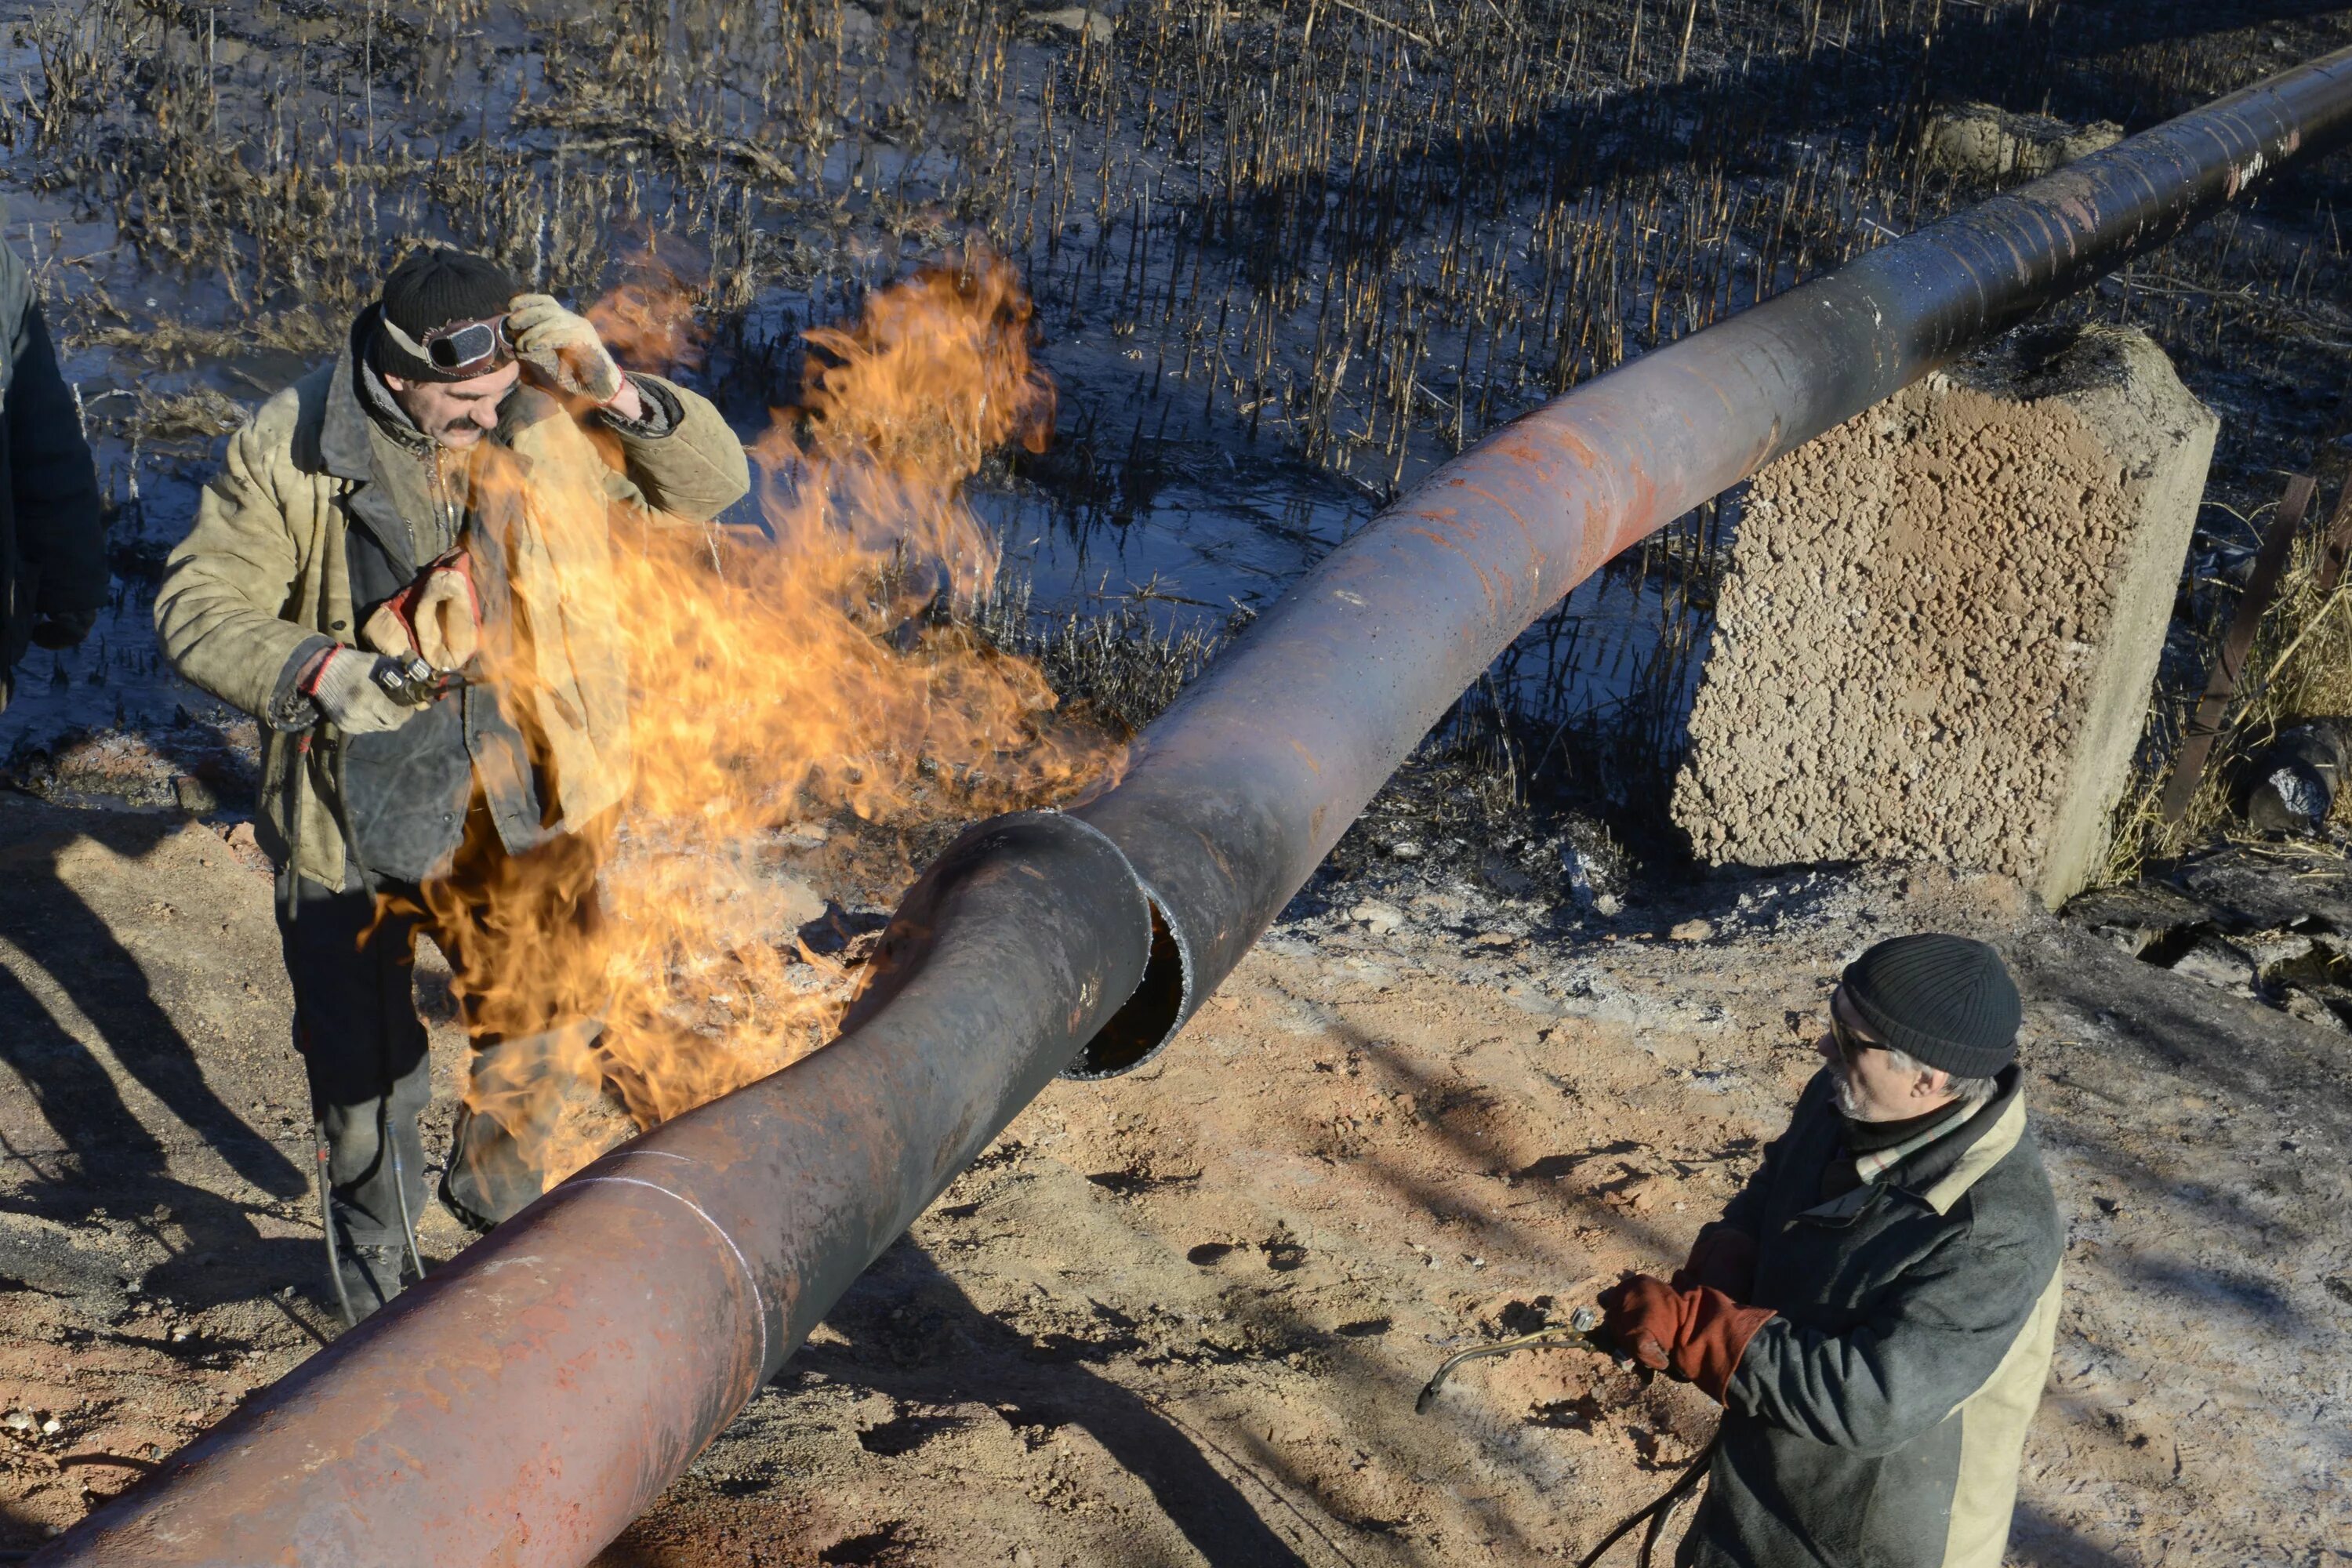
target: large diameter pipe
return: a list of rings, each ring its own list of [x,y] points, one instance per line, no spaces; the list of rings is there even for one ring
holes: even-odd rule
[[[654,1131],[559,1187],[38,1555],[43,1564],[580,1565],[627,1524],[737,1412],[859,1273],[1058,1069],[1116,1073],[1154,1053],[1244,952],[1385,777],[1472,678],[1537,615],[1621,548],[2035,308],[2179,231],[2289,159],[2335,145],[2352,127],[2352,50],[2284,74],[1952,219],[1591,384],[1520,420],[1456,460],[1311,573],[1146,736],[1126,781],[1076,815],[1010,817],[971,831],[912,889],[886,938],[880,974],[827,1050]]]
[[[2340,51],[2273,78],[1927,227],[1536,408],[1446,465],[1305,577],[1145,733],[1123,784],[1078,813],[1118,841],[1144,879],[1182,965],[1181,1000],[1161,1045],[1239,960],[1401,762],[1460,694],[1533,619],[1622,549],[1981,342],[2208,216],[2289,161],[2326,151],[2352,133],[2352,50]],[[1081,1073],[1100,1076],[1136,1066],[1131,1037],[1091,1049]]]
[[[37,1561],[64,1563],[533,1568],[584,1563],[622,1531],[742,1407],[865,1268],[1066,1064],[1140,982],[1150,921],[1132,872],[1101,834],[1066,816],[1040,812],[972,828],[912,889],[877,957],[886,971],[843,1041],[787,1070],[676,1119],[588,1167],[311,1359],[129,1494],[46,1548]]]

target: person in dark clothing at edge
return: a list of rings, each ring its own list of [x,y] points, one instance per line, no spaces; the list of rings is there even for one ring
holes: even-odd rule
[[[1603,1329],[1643,1364],[1692,1382],[1726,1406],[1706,1497],[1676,1557],[1683,1568],[1998,1568],[2008,1538],[2024,1436],[2048,1373],[2059,1306],[2063,1226],[2027,1118],[2014,1042],[2022,1014],[2015,984],[1991,947],[1957,935],[1922,934],[1879,942],[1849,965],[1831,999],[1825,1068],[1814,1077],[1751,1181],[1700,1235],[1672,1282],[1638,1275],[1602,1293]]]
[[[593,953],[600,849],[631,776],[625,663],[606,568],[614,527],[660,515],[706,521],[749,491],[747,458],[719,415],[701,397],[653,375],[622,373],[589,322],[482,258],[427,246],[404,258],[355,321],[341,356],[270,400],[233,440],[188,536],[170,556],[155,612],[163,649],[183,676],[265,722],[262,841],[279,867],[279,924],[326,1171],[330,1265],[353,1321],[394,1298],[412,1278],[425,1163],[416,1119],[429,1100],[427,1038],[411,999],[414,939],[425,931],[450,959],[474,1057],[440,1198],[464,1223],[486,1230],[538,1195],[555,1106],[504,1093],[544,1062],[593,1052],[601,998],[519,996],[490,980],[517,973],[518,942],[541,972],[561,970],[555,947]]]
[[[16,667],[32,647],[57,650],[77,646],[87,637],[108,597],[110,580],[97,477],[74,400],[61,374],[25,260],[12,248],[0,244],[0,710],[13,695]]]

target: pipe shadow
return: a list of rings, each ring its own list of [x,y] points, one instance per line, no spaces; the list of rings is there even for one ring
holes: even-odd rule
[[[1327,1011],[1318,1016],[1318,1049],[1340,1048],[1359,1056],[1364,1077],[1416,1102],[1406,1139],[1433,1142],[1447,1153],[1439,1163],[1460,1173],[1517,1175],[1517,1207],[1541,1205],[1540,1219],[1457,1191],[1412,1173],[1378,1148],[1318,1149],[1340,1174],[1381,1189],[1432,1217],[1442,1231],[1465,1226],[1474,1234],[1451,1238],[1465,1250],[1489,1251],[1499,1242],[1556,1269],[1563,1295],[1592,1278],[1588,1259],[1550,1239],[1559,1225],[1604,1232],[1657,1268],[1680,1261],[1684,1250],[1662,1228],[1608,1199],[1623,1182],[1609,1179],[1611,1161],[1621,1154],[1649,1149],[1656,1163],[1673,1168],[1691,1163],[1647,1145],[1609,1142],[1569,1154],[1527,1155],[1507,1129],[1489,1127],[1497,1092],[1475,1079],[1419,1065],[1364,1029]],[[1360,1385],[1394,1384],[1400,1407],[1411,1407],[1412,1392],[1443,1351],[1428,1351],[1428,1364],[1413,1366],[1410,1349],[1402,1373],[1371,1348],[1391,1325],[1385,1316],[1332,1330],[1318,1329],[1283,1294],[1234,1290],[1222,1297],[1219,1305],[1273,1354],[1308,1349],[1328,1363],[1327,1377]],[[1512,1430],[1548,1423],[1505,1415],[1487,1421],[1486,1463],[1512,1471],[1538,1492],[1549,1483],[1539,1454],[1513,1440]],[[1531,1540],[1492,1500],[1462,1500],[1507,1561],[1550,1553],[1557,1542]],[[1280,1448],[1245,1431],[1235,1441],[1252,1464],[1311,1494],[1317,1483]],[[1370,1452],[1398,1453],[1400,1433],[1334,1408],[1329,1414],[1354,1443]],[[1309,1119],[1293,1126],[1301,1144],[1311,1149],[1325,1140],[1328,1124]],[[1727,1152],[1698,1157],[1705,1163],[1750,1152],[1757,1141],[1727,1133]],[[1237,1247],[1219,1242],[1192,1261],[1207,1268]],[[1643,1417],[1654,1427],[1682,1425],[1645,1405]]]
[[[2061,921],[2032,939],[2002,945],[2028,997],[2058,1004],[2085,1024],[2080,1041],[2053,1041],[2052,1080],[2105,1107],[2116,1118],[2171,1128],[2258,1107],[2290,1108],[2297,1136],[2284,1150],[2352,1142],[2352,1089],[2340,1070],[2341,1037],[2142,962],[2083,926]],[[2094,1184],[2118,1193],[2126,1209],[2191,1214],[2246,1247],[2240,1263],[2198,1261],[2137,1248],[2105,1253],[2105,1263],[2134,1289],[2230,1318],[2244,1330],[2297,1339],[2326,1332],[2326,1326],[2253,1268],[2264,1255],[2301,1252],[2333,1240],[2326,1206],[2293,1199],[2311,1195],[2301,1166],[2309,1154],[2219,1166],[2200,1159],[2196,1132],[2181,1129],[2142,1150],[2089,1135],[2070,1119],[2045,1119],[2043,1137],[2052,1152],[2089,1170]],[[2191,1093],[2206,1102],[2200,1111],[2181,1109]],[[2243,1046],[2250,1032],[2265,1044]]]
[[[1507,1173],[1547,1200],[1559,1216],[1607,1230],[1640,1252],[1679,1263],[1683,1251],[1658,1227],[1636,1217],[1631,1211],[1569,1188],[1565,1177],[1596,1162],[1647,1147],[1608,1145],[1570,1153],[1553,1152],[1524,1163],[1505,1147],[1505,1140],[1448,1114],[1466,1102],[1455,1096],[1483,1093],[1474,1084],[1447,1082],[1437,1074],[1418,1069],[1358,1026],[1335,1018],[1325,1026],[1328,1036],[1360,1055],[1368,1068],[1433,1109],[1417,1118],[1417,1126],[1450,1150],[1463,1171]],[[1460,1202],[1394,1170],[1376,1154],[1353,1159],[1352,1165],[1384,1181],[1392,1190],[1442,1217],[1462,1217]],[[1513,1221],[1479,1215],[1483,1225],[1509,1227]]]
[[[1415,225],[1405,201],[1365,199],[1412,179],[1445,191],[1421,220],[1524,185],[1531,170],[1546,170],[1554,197],[1570,197],[1716,155],[1735,170],[1747,167],[1758,124],[1798,137],[1921,100],[1981,100],[2012,110],[2043,110],[2089,118],[2113,113],[2117,98],[2132,105],[2131,132],[2168,118],[2189,105],[2150,101],[2146,92],[2121,91],[2100,63],[2148,46],[2205,39],[2266,25],[2336,18],[2343,8],[2330,0],[2223,0],[2195,7],[2114,0],[2110,4],[1963,11],[1948,6],[1931,47],[1894,37],[1849,47],[1836,40],[1693,74],[1680,81],[1646,83],[1606,98],[1581,96],[1502,123],[1469,126],[1372,165],[1345,184],[1318,173],[1289,174],[1244,196],[1275,211],[1282,183],[1299,180],[1343,194],[1313,218],[1304,242],[1329,244],[1339,259],[1358,254],[1380,259]],[[1222,242],[1243,253],[1264,237],[1252,214],[1237,206]],[[1379,214],[1371,231],[1348,230],[1349,187],[1357,204]],[[1212,196],[1197,200],[1192,232],[1217,235]]]
[[[2110,1184],[2149,1206],[2182,1204],[2206,1211],[2231,1228],[2250,1232],[2270,1231],[2281,1244],[2293,1247],[2307,1246],[2313,1237],[2309,1228],[2288,1218],[2263,1215],[2242,1194],[2218,1184],[2205,1186],[2192,1195],[2135,1152],[2083,1136],[2066,1121],[2053,1121],[2053,1115],[2029,1100],[2029,1108],[2046,1156],[2071,1161],[2092,1169],[2094,1184]],[[2065,1087],[2079,1087],[2068,1079]]]
[[[2101,1043],[2101,1054],[2111,1058],[2120,1050],[2141,1057],[2174,1079],[2240,1103],[2293,1103],[2299,1121],[2324,1128],[2333,1139],[2352,1142],[2352,1085],[2319,1050],[2300,1060],[2277,1052],[2232,1048],[2228,1043],[2242,1036],[2238,1002],[2191,980],[2158,971],[2091,933],[2060,923],[2043,940],[2003,944],[2023,990],[2035,1000],[2063,1003],[2081,1017],[2095,1020],[2109,1039]],[[2108,1099],[2143,1080],[2108,1074]],[[2264,1008],[2265,1026],[2288,1028],[2292,1022]],[[2312,1029],[2313,1041],[2334,1043],[2337,1037]]]
[[[1202,1453],[1203,1441],[1142,1397],[1092,1370],[1087,1362],[1118,1351],[1118,1342],[1033,1342],[976,1306],[920,1245],[902,1239],[864,1274],[824,1321],[847,1344],[810,1344],[796,1354],[781,1381],[811,1372],[914,1405],[984,1405],[1014,1427],[1036,1429],[1069,1425],[1087,1432],[1121,1467],[1145,1484],[1170,1521],[1208,1563],[1306,1566],[1307,1561],[1262,1518],[1259,1506]],[[861,1437],[872,1452],[910,1452],[940,1426],[917,1419],[874,1428]]]

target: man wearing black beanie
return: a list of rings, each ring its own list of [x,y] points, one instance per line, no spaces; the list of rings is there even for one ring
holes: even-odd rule
[[[341,356],[267,403],[234,438],[187,538],[171,553],[154,611],[163,647],[183,677],[262,719],[267,735],[259,828],[278,868],[281,934],[327,1174],[328,1247],[336,1289],[354,1321],[393,1298],[421,1266],[412,1238],[425,1188],[416,1117],[430,1098],[426,1036],[411,1002],[413,942],[428,933],[450,960],[476,1055],[441,1198],[477,1229],[502,1220],[542,1190],[542,1141],[557,1110],[509,1092],[541,1066],[590,1058],[600,1026],[593,997],[520,998],[496,983],[521,947],[548,973],[593,950],[601,845],[632,775],[625,657],[606,566],[612,521],[666,516],[702,523],[748,492],[743,449],[709,402],[658,376],[623,373],[591,323],[484,257],[426,245],[402,259],[353,324]]]
[[[2063,1230],[2026,1115],[2014,1050],[2022,1011],[2015,985],[1993,948],[1957,935],[1924,934],[1879,942],[1844,970],[1819,1048],[1826,1060],[1748,1184],[1701,1234],[1672,1282],[1638,1275],[1603,1293],[1604,1328],[1642,1363],[1694,1383],[1726,1406],[1706,1498],[1676,1558],[1684,1567],[1999,1568],[2007,1542],[2024,1436],[2048,1372],[2059,1308]]]

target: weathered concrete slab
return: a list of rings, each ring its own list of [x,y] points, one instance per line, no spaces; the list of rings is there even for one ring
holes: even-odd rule
[[[1801,448],[1756,479],[1743,516],[1673,811],[1705,859],[1761,865],[1861,858],[1931,859],[2007,873],[2055,903],[2083,886],[2105,855],[2109,813],[2126,783],[2219,425],[2139,332],[2102,328],[2011,342],[1964,362]]]
[[[1930,165],[1967,177],[1984,179],[2037,177],[2121,141],[2123,129],[2112,121],[2100,121],[2079,126],[2047,116],[2012,112],[1984,103],[1961,103],[1939,109],[1930,119],[1922,136],[1922,151]]]

